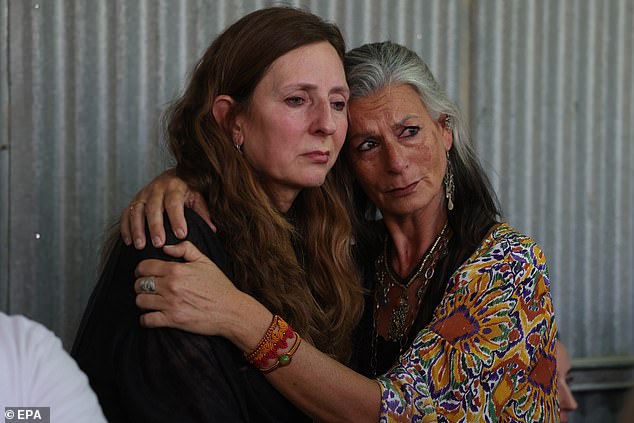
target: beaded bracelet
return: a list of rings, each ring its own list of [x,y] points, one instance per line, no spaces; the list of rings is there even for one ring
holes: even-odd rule
[[[276,314],[271,321],[269,327],[255,349],[248,354],[244,353],[244,358],[246,358],[249,363],[253,364],[257,361],[261,360],[263,356],[267,354],[272,350],[274,345],[280,338],[279,330],[280,320],[285,330],[288,325],[281,317]],[[273,339],[274,335],[277,339]]]
[[[281,366],[285,366],[289,364],[293,355],[299,346],[302,338],[280,317],[275,314],[271,323],[264,336],[253,351],[244,355],[248,362],[265,373],[272,371]],[[294,343],[288,351],[280,355],[278,351],[288,348],[288,340],[294,339]],[[271,367],[266,367],[271,360],[275,360],[275,362]]]
[[[295,333],[295,341],[291,348],[285,353],[279,356],[273,365],[268,368],[260,368],[260,372],[267,373],[271,372],[279,367],[283,367],[288,365],[292,362],[292,357],[298,348],[301,342],[301,338],[299,334]]]
[[[280,319],[278,322],[278,328],[272,332],[270,343],[265,343],[262,352],[252,359],[252,364],[259,368],[266,367],[269,361],[277,359],[279,349],[283,350],[288,348],[287,339],[291,338],[293,334],[293,330],[289,327],[287,323]]]

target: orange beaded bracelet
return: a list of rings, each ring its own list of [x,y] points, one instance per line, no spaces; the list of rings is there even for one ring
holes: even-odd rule
[[[274,315],[272,321],[267,330],[264,336],[260,341],[255,349],[251,353],[247,354],[245,352],[245,357],[248,362],[254,365],[265,357],[268,353],[274,349],[276,343],[280,341],[288,326],[286,322],[277,315]]]
[[[293,331],[293,329],[279,316],[275,314],[271,323],[264,336],[253,351],[244,355],[248,362],[265,373],[275,370],[277,368],[289,365],[293,355],[301,343],[301,337]],[[294,340],[293,344],[287,352],[279,354],[279,350],[283,350],[289,347],[287,341],[292,339]],[[274,364],[267,367],[271,360],[275,360]]]

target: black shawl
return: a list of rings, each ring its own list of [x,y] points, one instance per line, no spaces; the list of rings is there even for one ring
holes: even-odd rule
[[[224,338],[201,336],[170,328],[147,329],[140,326],[139,317],[142,312],[135,304],[134,281],[134,269],[140,261],[150,258],[175,260],[149,244],[142,252],[127,246],[119,239],[110,255],[85,312],[71,354],[89,378],[91,386],[95,390],[107,419],[111,422],[291,422],[310,421],[274,389],[259,372],[245,361],[240,351]],[[213,233],[199,216],[187,208],[188,240],[210,258],[231,278],[231,264],[219,236]],[[172,234],[171,227],[166,223],[167,245],[179,242]]]

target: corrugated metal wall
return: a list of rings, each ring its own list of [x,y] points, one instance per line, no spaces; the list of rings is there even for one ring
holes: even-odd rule
[[[8,248],[9,242],[8,238],[9,226],[8,206],[9,202],[9,152],[8,148],[9,140],[9,124],[8,120],[9,112],[9,107],[8,98],[9,93],[8,84],[8,31],[7,16],[8,8],[6,2],[0,2],[0,310],[8,308],[9,302],[8,288],[9,272],[9,259]]]
[[[549,257],[554,298],[562,335],[574,357],[634,356],[634,277],[630,267],[634,260],[634,107],[634,2],[630,0],[446,0],[316,0],[286,2],[307,8],[342,25],[350,47],[389,38],[417,50],[470,119],[475,145],[489,170],[510,223],[535,237]],[[168,164],[161,145],[158,122],[165,105],[183,86],[186,72],[209,42],[225,26],[249,11],[275,2],[254,0],[128,1],[0,0],[0,309],[29,316],[48,325],[69,345],[95,279],[102,234],[141,185]]]
[[[471,117],[479,152],[489,160],[495,172],[497,188],[510,220],[537,239],[548,253],[560,327],[575,356],[634,355],[634,278],[630,269],[634,255],[634,211],[632,199],[634,195],[633,101],[634,87],[632,80],[634,44],[633,1],[497,2],[481,2],[473,17],[473,57]]]

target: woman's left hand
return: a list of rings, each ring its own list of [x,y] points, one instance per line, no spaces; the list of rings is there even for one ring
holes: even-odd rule
[[[137,267],[135,272],[137,277],[134,288],[137,294],[136,303],[141,309],[152,310],[140,316],[141,325],[147,327],[171,327],[199,334],[227,336],[235,310],[239,310],[247,295],[237,289],[218,267],[188,240],[178,244],[163,247],[163,251],[170,256],[183,258],[186,263],[172,262],[155,259],[144,260]]]

